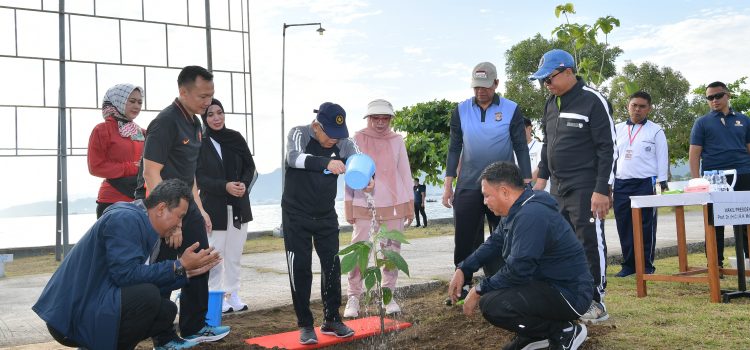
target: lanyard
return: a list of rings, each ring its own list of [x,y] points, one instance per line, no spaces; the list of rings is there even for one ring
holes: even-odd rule
[[[631,136],[631,126],[628,126],[628,132],[629,142],[630,146],[631,146],[637,135],[641,130],[643,128],[643,124],[640,124],[640,128],[638,128],[638,129],[632,137]]]

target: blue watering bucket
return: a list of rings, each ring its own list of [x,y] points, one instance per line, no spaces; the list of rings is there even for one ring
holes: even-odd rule
[[[375,172],[375,163],[370,157],[362,153],[360,154],[356,154],[349,157],[346,162],[346,173],[344,174],[345,182],[349,187],[356,190],[360,190],[366,187]]]
[[[206,316],[206,323],[210,326],[221,326],[222,308],[222,304],[224,295],[224,291],[209,291],[208,304],[208,310]]]

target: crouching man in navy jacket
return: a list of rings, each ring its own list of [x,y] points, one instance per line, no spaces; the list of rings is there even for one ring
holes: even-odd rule
[[[552,349],[577,349],[585,340],[587,333],[586,326],[575,322],[589,308],[592,298],[593,282],[582,246],[570,226],[557,210],[557,202],[546,192],[530,190],[525,186],[518,167],[514,164],[506,162],[496,162],[486,167],[480,177],[485,204],[497,215],[503,216],[501,222],[489,238],[472,254],[459,264],[449,286],[450,297],[455,301],[460,296],[465,276],[477,271],[486,262],[501,255],[502,261],[500,270],[471,289],[466,297],[463,310],[466,315],[472,315],[478,306],[486,320],[496,326],[516,333],[516,337],[503,349],[536,349],[548,347]]]
[[[93,349],[132,349],[142,340],[153,337],[155,349],[181,349],[196,346],[197,342],[185,340],[177,336],[173,325],[177,310],[176,305],[167,298],[162,298],[161,292],[169,292],[189,283],[189,278],[205,273],[222,260],[211,248],[197,251],[198,243],[188,248],[178,260],[155,262],[159,249],[159,241],[181,231],[182,221],[192,197],[191,188],[179,179],[168,179],[157,185],[145,199],[130,203],[122,202],[111,205],[74,247],[50,279],[37,302],[32,308],[46,323],[53,338],[63,345]]]

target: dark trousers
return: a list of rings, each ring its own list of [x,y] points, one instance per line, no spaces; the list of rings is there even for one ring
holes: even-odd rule
[[[177,337],[173,324],[177,311],[176,305],[169,300],[162,298],[157,287],[152,284],[139,284],[121,288],[121,309],[119,334],[117,343],[118,349],[133,349],[142,340],[153,337],[154,346],[162,346]],[[64,346],[79,347],[80,345],[66,337],[48,325],[48,329],[55,340]]]
[[[180,333],[184,337],[192,335],[196,333],[205,326],[205,318],[208,308],[208,280],[209,274],[208,272],[203,275],[192,277],[189,282],[181,289],[179,315],[180,315],[179,322]],[[200,242],[198,250],[209,248],[208,240],[205,228],[205,222],[197,206],[194,201],[190,201],[188,210],[182,222],[182,234],[183,238],[182,245],[176,250],[170,247],[162,240],[158,257],[157,262],[168,260],[173,260],[187,248],[196,242]],[[168,298],[168,295],[163,296]]]
[[[571,326],[571,321],[578,319],[581,315],[573,309],[558,290],[544,282],[532,281],[525,285],[491,291],[480,297],[479,306],[484,318],[493,325],[518,334],[525,337],[540,339],[547,339],[558,336],[566,328]]]
[[[337,254],[339,249],[339,225],[336,217],[320,219],[314,219],[288,213],[282,209],[282,221],[287,262],[293,302],[299,327],[314,326],[314,317],[310,309],[310,301],[312,278],[312,251],[313,245],[321,263],[321,294],[324,305],[324,321],[340,321],[339,309],[341,305],[341,271],[340,260]]]
[[[719,267],[723,267],[724,255],[724,241],[725,237],[724,233],[725,231],[724,226],[716,226],[715,229],[717,243],[718,263]],[[742,240],[745,257],[749,257],[748,250],[746,230],[746,225],[734,225],[733,227],[735,242],[739,242],[739,236],[745,237]],[[734,187],[734,191],[750,191],[750,173],[745,174],[737,174],[738,177]],[[730,185],[734,175],[727,175],[727,180]]]
[[[635,272],[635,259],[633,241],[633,231],[632,214],[630,196],[641,195],[654,195],[654,188],[651,177],[644,179],[616,179],[613,190],[614,204],[614,211],[619,238],[623,257],[622,268]],[[657,210],[654,208],[642,208],[642,231],[645,259],[645,268],[647,273],[652,273],[656,270],[653,265],[655,249],[654,245],[657,225]]]
[[[554,196],[558,203],[560,208],[560,212],[563,216],[570,224],[583,246],[594,282],[594,291],[593,295],[595,301],[601,302],[605,292],[606,286],[606,260],[607,254],[605,237],[604,232],[604,218],[598,219],[594,218],[591,209],[591,198],[593,193],[593,189],[575,189],[569,191],[563,196]]]
[[[414,206],[414,210],[416,222],[416,226],[420,226],[420,213],[423,219],[424,225],[425,226],[427,226],[427,220],[424,205],[423,207],[421,203],[415,203]]]
[[[97,202],[96,212],[96,216],[98,220],[103,214],[104,210],[113,204],[114,203],[105,203]]]
[[[453,201],[455,234],[454,239],[455,244],[454,255],[454,263],[456,266],[464,260],[476,250],[484,241],[484,221],[486,216],[491,233],[499,223],[500,217],[495,215],[484,203],[484,198],[480,190],[456,188]],[[498,255],[497,259],[485,265],[483,268],[485,276],[489,277],[498,272],[502,256]],[[473,275],[469,274],[465,276],[465,284],[470,285],[472,282]]]

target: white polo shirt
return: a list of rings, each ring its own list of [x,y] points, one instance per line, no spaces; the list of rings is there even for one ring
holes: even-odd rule
[[[539,162],[540,162],[541,158],[542,142],[541,142],[534,139],[527,144],[529,151],[529,156],[531,164],[531,168],[532,174],[537,171]],[[548,192],[550,191],[550,185],[551,181],[549,179],[546,184],[545,191]]]
[[[617,154],[615,179],[642,179],[656,176],[656,182],[667,181],[669,164],[667,140],[663,130],[660,125],[646,119],[642,122],[634,125],[629,119],[616,125],[616,142],[615,146]]]

